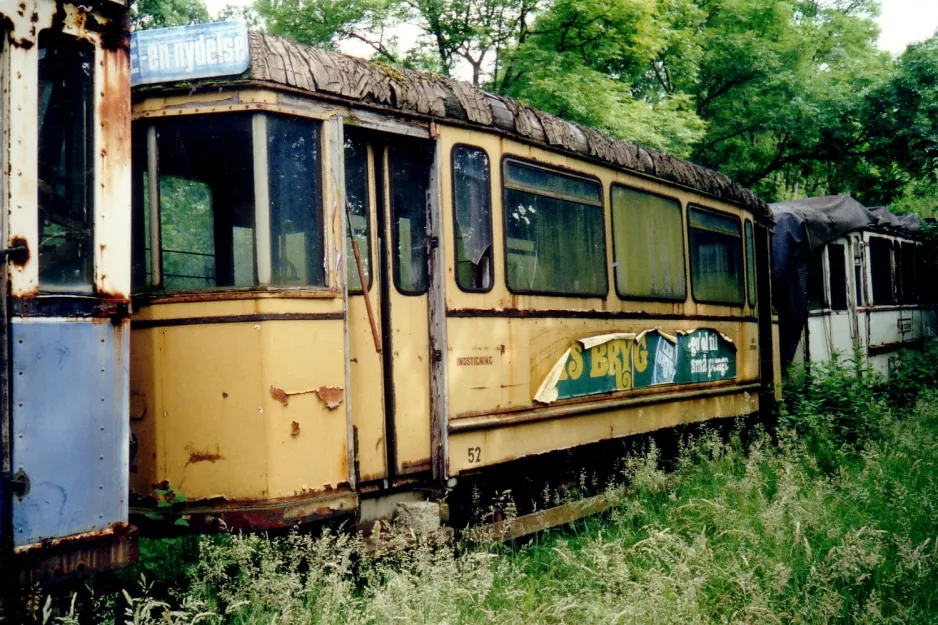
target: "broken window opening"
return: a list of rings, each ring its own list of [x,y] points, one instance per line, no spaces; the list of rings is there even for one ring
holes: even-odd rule
[[[469,292],[483,292],[491,289],[493,281],[492,245],[493,241],[491,207],[490,168],[488,156],[484,150],[468,146],[456,146],[452,153],[453,181],[454,196],[456,263],[456,280],[460,289]]]
[[[355,258],[352,252],[352,235],[353,231],[359,247],[363,270],[367,283],[366,287],[370,290],[372,282],[371,255],[371,229],[369,203],[368,154],[366,143],[356,137],[345,134],[344,151],[346,199],[349,209],[349,221],[347,233],[346,278],[350,294],[362,294],[362,287]]]
[[[38,88],[38,157],[39,285],[42,292],[90,293],[93,289],[94,267],[94,48],[92,44],[63,34],[44,31],[39,35]]]

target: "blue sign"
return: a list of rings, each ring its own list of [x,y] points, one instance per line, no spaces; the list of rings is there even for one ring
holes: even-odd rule
[[[239,22],[218,22],[163,29],[147,30],[134,33],[131,40],[131,85],[136,86],[148,84],[190,80],[241,74],[248,68],[250,61],[247,26]]]

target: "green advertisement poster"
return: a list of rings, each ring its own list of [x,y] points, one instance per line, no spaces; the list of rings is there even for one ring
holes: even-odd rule
[[[736,347],[728,337],[714,329],[702,328],[670,335],[654,328],[638,334],[622,333],[603,335],[578,340],[567,350],[548,375],[535,396],[536,401],[547,403],[561,399],[598,395],[668,384],[698,384],[736,378]]]

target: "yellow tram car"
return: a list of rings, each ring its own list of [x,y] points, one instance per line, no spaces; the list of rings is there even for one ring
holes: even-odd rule
[[[351,514],[380,516],[381,503],[455,486],[463,476],[520,459],[703,420],[753,414],[773,399],[779,375],[771,310],[768,249],[773,220],[766,204],[721,174],[626,143],[457,81],[375,64],[263,34],[245,32],[247,58],[240,74],[144,83],[134,90],[134,311],[131,341],[131,428],[137,443],[131,466],[132,512],[201,529],[263,529]],[[175,44],[155,44],[138,50],[141,72],[171,63]]]

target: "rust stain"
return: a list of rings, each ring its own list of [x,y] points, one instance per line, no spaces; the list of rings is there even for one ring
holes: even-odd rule
[[[15,236],[10,241],[10,248],[16,248],[23,251],[10,255],[8,262],[18,267],[22,267],[26,265],[30,258],[30,252],[27,240],[22,236]]]
[[[130,404],[129,417],[131,421],[139,421],[144,419],[147,414],[148,407],[145,393],[138,390],[130,390]]]
[[[289,402],[289,394],[282,389],[271,385],[270,389],[270,393],[273,398],[285,406],[287,406]]]
[[[296,421],[292,421],[291,424],[291,436],[295,437],[299,435],[300,431],[300,426],[298,422]]]
[[[344,389],[340,387],[329,387],[325,386],[295,391],[288,391],[272,385],[270,389],[271,396],[286,407],[289,403],[289,396],[309,394],[315,394],[323,401],[330,410],[335,410],[344,401]]]
[[[185,449],[189,452],[189,459],[185,466],[202,462],[209,462],[214,464],[216,462],[226,458],[220,454],[218,445],[216,443],[214,451],[208,450],[202,450],[194,449],[191,445],[187,445]]]
[[[317,390],[317,394],[330,410],[335,410],[341,404],[344,399],[344,390],[339,387],[327,387],[323,386]]]
[[[428,470],[432,467],[431,459],[424,459],[420,460],[402,463],[402,469],[406,471],[419,471]]]

